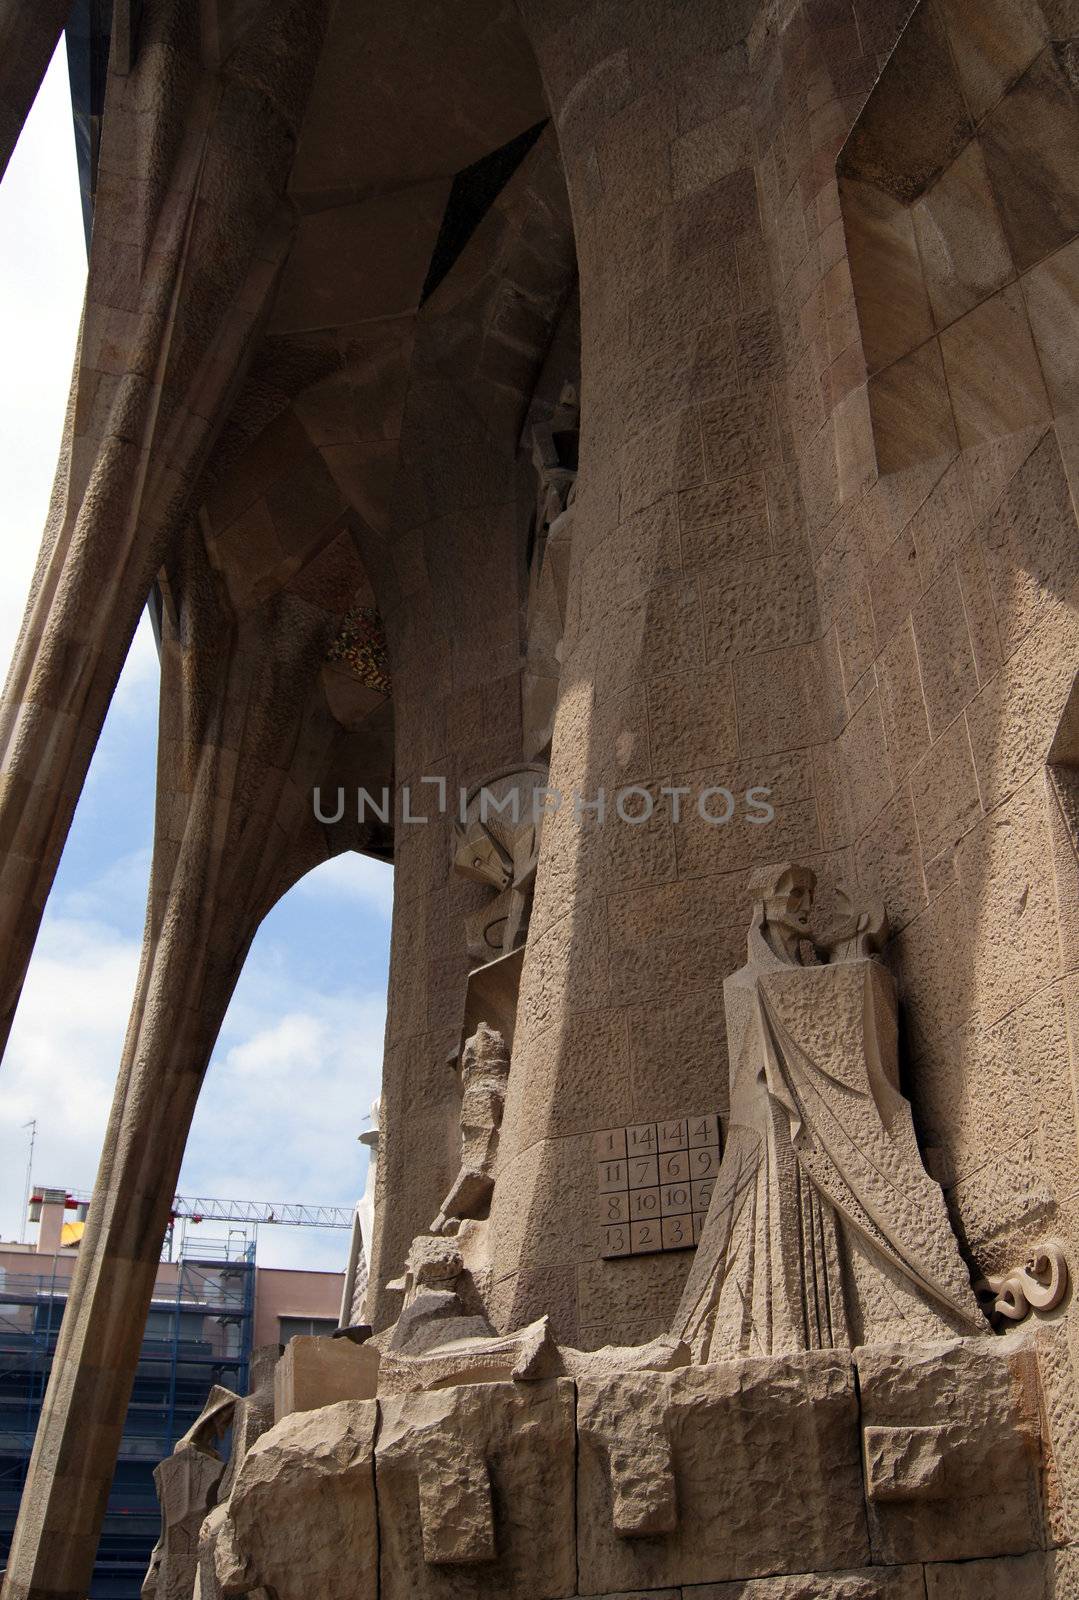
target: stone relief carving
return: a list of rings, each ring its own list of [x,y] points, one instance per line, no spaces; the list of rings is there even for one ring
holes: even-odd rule
[[[840,904],[841,914],[835,924],[815,939],[819,952],[832,962],[854,959],[866,959],[879,952],[888,938],[889,924],[883,901],[874,898],[857,906],[845,886],[838,884],[836,888],[836,897]]]
[[[830,945],[838,958],[823,965],[804,964],[813,949],[811,922],[815,875],[806,868],[787,863],[757,872],[746,964],[724,984],[730,1067],[730,1123],[722,1162],[673,1331],[690,1345],[695,1361],[846,1346],[890,1338],[928,1338],[987,1331],[950,1225],[941,1189],[922,1166],[908,1103],[898,1088],[895,986],[884,966],[863,954],[883,932],[881,907],[850,911]]]
[[[388,1349],[417,1354],[450,1338],[488,1335],[491,1330],[486,1318],[467,1309],[460,1292],[465,1266],[459,1245],[451,1237],[420,1234],[412,1241],[404,1274],[387,1286],[404,1293],[402,1311],[388,1339]]]
[[[974,1285],[974,1291],[996,1327],[1001,1327],[1024,1320],[1032,1311],[1046,1313],[1057,1308],[1062,1303],[1069,1286],[1069,1270],[1062,1248],[1053,1241],[1038,1247],[1024,1265],[1006,1274],[983,1278]]]
[[[431,1226],[431,1234],[456,1233],[462,1219],[486,1216],[494,1186],[494,1171],[510,1066],[502,1034],[482,1022],[476,1032],[466,1041],[461,1057],[462,1099],[460,1118],[461,1142],[461,1167]]]
[[[561,665],[561,645],[564,631],[577,476],[580,410],[576,386],[566,383],[550,420],[537,423],[532,429],[532,456],[537,476],[537,502],[534,539],[531,553],[526,621],[526,657],[522,680],[523,738],[526,760],[549,758]]]
[[[162,1511],[162,1534],[152,1556],[142,1591],[145,1600],[219,1600],[222,1593],[213,1562],[217,1536],[226,1516],[226,1507],[244,1460],[254,1443],[274,1426],[274,1376],[281,1346],[263,1345],[252,1351],[249,1391],[244,1398],[215,1385],[198,1420],[154,1472]],[[231,1449],[225,1463],[214,1446],[231,1428]],[[257,1589],[243,1588],[255,1600],[270,1600]]]
[[[359,1136],[359,1141],[368,1149],[369,1159],[364,1191],[355,1208],[350,1246],[341,1301],[340,1324],[342,1328],[358,1328],[367,1325],[367,1305],[370,1262],[373,1250],[376,1203],[378,1162],[381,1138],[382,1101],[381,1096],[372,1103],[370,1115],[371,1127]]]
[[[479,780],[467,790],[460,820],[454,823],[453,869],[461,875],[495,889],[494,898],[466,919],[466,934],[470,959],[478,966],[511,952],[524,944],[531,909],[539,847],[538,794],[546,786],[547,766],[536,764],[501,769]]]
[[[151,1557],[141,1591],[144,1600],[190,1600],[197,1576],[199,1531],[216,1502],[228,1464],[213,1446],[227,1433],[242,1402],[241,1397],[215,1384],[198,1419],[174,1447],[173,1453],[154,1469],[154,1479],[161,1509],[162,1531]]]

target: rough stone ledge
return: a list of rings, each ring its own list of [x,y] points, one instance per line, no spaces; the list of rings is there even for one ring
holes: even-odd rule
[[[233,1574],[219,1592],[239,1596],[262,1584],[282,1600],[300,1600],[295,1575],[337,1569],[324,1535],[330,1526],[380,1553],[377,1561],[351,1564],[348,1600],[553,1600],[627,1600],[648,1594],[659,1600],[968,1600],[974,1567],[985,1568],[979,1599],[1079,1600],[1079,1570],[1062,1550],[1046,1554],[1045,1465],[1034,1342],[957,1339],[930,1345],[887,1345],[587,1377],[463,1384],[417,1394],[350,1401],[294,1414],[263,1435],[239,1470],[228,1516],[218,1524],[218,1571]],[[315,1493],[319,1515],[294,1514]],[[317,1582],[301,1600],[322,1600]]]

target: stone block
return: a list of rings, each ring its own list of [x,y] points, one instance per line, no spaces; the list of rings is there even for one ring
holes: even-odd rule
[[[958,576],[954,566],[941,573],[914,610],[913,621],[921,679],[932,738],[937,739],[978,691],[978,680]]]
[[[683,1600],[924,1600],[923,1568],[915,1566],[870,1568],[854,1571],[772,1576],[759,1580],[687,1587],[683,1592]]]
[[[1012,284],[952,324],[939,337],[961,445],[966,450],[1007,434],[1016,434],[1049,422],[1050,408],[1021,291]]]
[[[572,1381],[561,1379],[540,1382],[481,1384],[394,1398],[383,1402],[376,1468],[380,1523],[381,1594],[384,1600],[470,1596],[478,1600],[551,1600],[575,1593],[577,1584],[572,1536],[575,1453]]]
[[[1079,298],[1079,238],[1024,274],[1023,284],[1032,330],[1054,410],[1057,416],[1079,404],[1079,353],[1073,341],[1060,336],[1074,319]]]
[[[1043,783],[1036,776],[964,838],[956,855],[964,905],[969,920],[971,949],[975,960],[975,1002],[980,1015],[991,1023],[1003,1018],[1038,991],[1060,969],[1059,936],[1055,917],[1054,879]]]
[[[932,188],[915,203],[912,212],[936,327],[942,328],[1008,283],[1015,276],[1010,253],[1001,228],[979,145],[975,139],[966,148]]]
[[[301,1335],[290,1340],[274,1371],[274,1420],[278,1423],[293,1413],[309,1411],[341,1401],[373,1399],[376,1393],[379,1353],[374,1346],[354,1344],[351,1340]]]
[[[1015,1558],[1005,1557],[959,1563],[933,1563],[925,1566],[926,1600],[1019,1600],[1047,1600],[1050,1595],[1059,1595],[1059,1600],[1075,1591],[1055,1590],[1046,1587],[1049,1567],[1046,1556],[1039,1552]]]
[[[905,777],[924,756],[930,745],[930,731],[913,631],[908,619],[892,638],[878,659],[877,668],[882,713],[890,758],[896,777]]]
[[[1060,605],[1062,597],[1074,592],[1079,576],[1079,545],[1069,491],[1056,436],[1050,430],[1023,463],[981,529],[981,543],[1004,655],[1010,655],[1030,629]]]
[[[344,1574],[350,1600],[374,1600],[378,1592],[377,1554],[378,1538],[373,1461],[377,1407],[374,1401],[348,1401],[288,1416],[251,1446],[238,1475],[229,1504],[228,1522],[218,1535],[216,1566],[225,1593],[239,1594],[262,1585],[279,1600],[324,1600],[340,1592]]]
[[[579,1384],[578,1553],[581,1593],[604,1593],[612,1580],[626,1589],[723,1581],[775,1571],[863,1565],[869,1556],[856,1437],[856,1404],[850,1358],[829,1351],[772,1359],[746,1359],[658,1374],[623,1374]],[[799,1462],[795,1494],[783,1463]]]
[[[981,128],[980,137],[990,179],[1015,264],[1022,271],[1069,241],[1079,228],[1079,186],[1075,172],[1079,138],[1075,115],[1075,91],[1067,46],[1052,46],[1042,51],[1014,88],[998,103]]]
[[[1076,1339],[1067,1320],[1035,1328],[1034,1336],[1037,1350],[1044,1420],[1047,1467],[1045,1490],[1049,1534],[1054,1543],[1075,1540],[1079,1534],[1079,1433],[1074,1404],[1077,1385]]]
[[[485,1461],[460,1441],[454,1441],[456,1448],[432,1449],[418,1465],[419,1509],[424,1560],[429,1565],[458,1565],[493,1561],[495,1557],[495,1537],[490,1478]]]
[[[911,788],[919,835],[925,860],[933,859],[943,849],[958,842],[982,817],[978,785],[967,726],[961,717],[956,720],[919,763],[911,775]]]
[[[930,341],[870,379],[868,389],[878,469],[882,477],[895,475],[900,481],[896,487],[913,502],[908,508],[911,513],[940,476],[957,449],[955,422],[939,348],[935,341]]]
[[[878,648],[883,648],[910,611],[920,591],[921,584],[916,548],[912,533],[908,530],[891,543],[869,574],[869,584]]]
[[[869,1531],[874,1560],[886,1564],[1020,1554],[1038,1547],[1043,1536],[1038,1484],[1040,1456],[1034,1359],[1032,1346],[1003,1348],[987,1338],[929,1344],[867,1346],[855,1352],[861,1400]]]
[[[871,371],[877,371],[914,348],[932,333],[932,317],[917,247],[914,224],[909,209],[893,196],[882,192],[875,184],[844,176],[840,187],[848,233],[851,269],[858,303],[866,357]]]

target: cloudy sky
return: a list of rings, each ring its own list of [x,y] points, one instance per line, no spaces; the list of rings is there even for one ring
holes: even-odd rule
[[[255,942],[206,1079],[183,1170],[179,1192],[228,1198],[351,1205],[362,1188],[365,1161],[358,1143],[380,1076],[392,884],[390,867],[349,855],[309,876],[269,915]],[[104,730],[49,903],[0,1077],[0,1238],[20,1238],[30,1119],[38,1120],[33,1182],[76,1190],[91,1188],[135,980],[151,847],[158,663],[146,621],[141,625]],[[10,660],[44,521],[64,412],[86,269],[65,62],[60,47],[0,189],[0,343],[8,375],[0,395],[0,661]],[[347,1234],[267,1227],[260,1232],[259,1259],[263,1264],[342,1268]],[[204,1223],[203,1236],[220,1236],[224,1228]]]

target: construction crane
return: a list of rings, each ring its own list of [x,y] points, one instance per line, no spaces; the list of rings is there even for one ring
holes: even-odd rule
[[[236,1201],[218,1198],[181,1196],[176,1195],[170,1211],[170,1223],[183,1219],[196,1223],[211,1221],[245,1224],[308,1227],[326,1229],[351,1229],[353,1222],[354,1208],[276,1202]],[[89,1192],[65,1191],[64,1209],[77,1212],[84,1218],[91,1198]],[[54,1191],[36,1191],[31,1194],[31,1205],[38,1204]]]
[[[265,1202],[235,1201],[212,1198],[175,1196],[170,1214],[170,1220],[184,1218],[193,1222],[214,1221],[337,1229],[348,1229],[352,1227],[353,1208]]]

